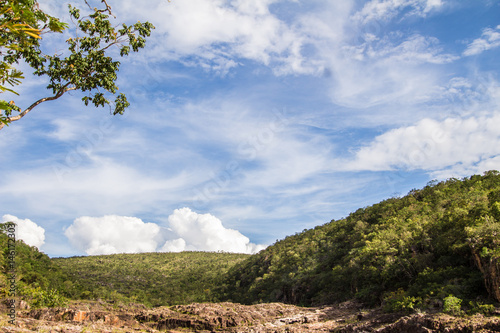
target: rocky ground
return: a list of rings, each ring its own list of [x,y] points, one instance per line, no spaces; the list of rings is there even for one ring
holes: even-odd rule
[[[248,306],[232,303],[211,303],[182,305],[149,309],[141,305],[122,305],[99,302],[77,302],[65,308],[17,310],[16,325],[9,325],[5,310],[0,317],[1,332],[114,332],[243,332],[253,333],[290,332],[377,332],[383,333],[402,332],[412,333],[429,332],[500,332],[500,310],[495,316],[487,317],[479,315],[458,318],[442,314],[419,313],[408,316],[401,314],[385,314],[379,309],[363,310],[356,304],[348,302],[334,306],[305,308],[278,303],[262,304]]]

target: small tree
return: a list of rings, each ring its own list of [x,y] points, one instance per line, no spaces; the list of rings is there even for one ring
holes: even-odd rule
[[[34,69],[34,75],[46,77],[50,80],[47,88],[51,91],[50,95],[36,101],[23,110],[12,101],[0,101],[0,129],[12,122],[19,120],[41,103],[60,98],[69,91],[78,90],[86,94],[82,99],[85,105],[92,104],[97,107],[109,105],[113,114],[122,114],[129,104],[124,93],[117,94],[118,89],[116,83],[120,62],[113,59],[109,54],[111,47],[118,47],[121,57],[128,55],[131,50],[135,52],[145,47],[146,40],[154,26],[148,22],[144,23],[138,22],[132,25],[123,24],[118,28],[111,24],[110,17],[114,17],[110,7],[106,0],[100,0],[101,8],[93,8],[87,0],[83,0],[92,12],[89,16],[82,16],[79,9],[69,5],[69,13],[75,25],[74,37],[67,39],[68,50],[67,54],[45,55],[41,49],[42,33],[47,32],[61,32],[69,27],[66,24],[40,10],[35,0],[0,0],[1,15],[0,22],[0,55],[3,59],[0,65],[0,81],[3,91],[15,92],[3,85],[13,86],[21,83],[24,75],[13,66],[23,60]],[[114,101],[109,100],[110,96],[116,96]]]
[[[443,312],[456,316],[458,316],[463,315],[463,311],[461,310],[461,306],[462,300],[452,295],[450,295],[444,299],[443,310]]]

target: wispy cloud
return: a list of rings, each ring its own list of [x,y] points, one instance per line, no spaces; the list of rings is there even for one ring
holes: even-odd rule
[[[354,15],[354,18],[364,22],[375,20],[389,20],[399,15],[405,9],[409,8],[409,13],[405,14],[408,16],[411,15],[424,16],[430,12],[430,11],[438,9],[443,6],[443,0],[372,0],[365,3],[362,9]]]
[[[149,175],[145,172],[119,164],[108,158],[92,157],[80,165],[78,157],[74,157],[74,161],[70,159],[68,164],[54,163],[30,173],[23,170],[8,172],[8,179],[3,180],[0,192],[3,197],[9,196],[8,201],[16,202],[20,197],[27,199],[25,208],[66,217],[88,213],[101,214],[114,211],[129,212],[144,209],[176,196],[171,191],[176,191],[190,183],[190,175],[186,173],[175,174],[161,179]],[[140,192],[141,200],[136,199]]]
[[[196,0],[187,2],[177,2],[155,1],[148,4],[147,8],[137,8],[136,3],[131,1],[125,1],[117,10],[126,16],[133,13],[134,17],[141,16],[155,24],[155,45],[153,54],[162,59],[168,58],[182,61],[185,65],[195,64],[218,71],[222,74],[226,74],[229,69],[239,65],[235,59],[250,59],[268,65],[274,62],[282,65],[302,62],[301,48],[303,37],[290,26],[275,16],[269,9],[270,5],[279,1],[262,0],[250,2],[242,1],[234,1],[230,3],[222,0],[212,1]]]
[[[396,43],[386,36],[380,39],[375,37],[358,45],[346,45],[339,51],[331,50],[329,62],[334,80],[331,91],[333,100],[338,104],[353,107],[367,107],[391,102],[420,103],[429,99],[429,97],[439,84],[439,72],[431,67],[435,64],[447,64],[457,59],[457,57],[442,52],[437,39],[424,37],[419,35],[412,35],[403,40],[399,37]]]
[[[469,44],[463,54],[466,56],[470,56],[477,55],[494,48],[500,46],[500,25],[493,29],[489,28],[484,29],[482,34],[480,38],[475,39],[472,43]]]
[[[428,64],[445,64],[457,60],[457,56],[443,52],[437,39],[416,34],[404,35],[385,35],[383,27],[388,24],[386,19],[411,9],[412,15],[423,16],[443,5],[442,1],[431,0],[409,1],[370,1],[358,10],[353,1],[347,1],[340,4],[315,3],[308,10],[298,14],[291,23],[275,14],[269,7],[278,1],[259,1],[252,5],[239,1],[229,5],[222,1],[209,2],[199,0],[188,3],[175,3],[157,2],[153,15],[150,10],[138,9],[144,17],[157,22],[158,27],[156,32],[157,44],[154,51],[149,54],[149,62],[154,61],[155,55],[181,61],[185,64],[209,68],[225,75],[242,62],[249,59],[267,66],[277,75],[294,74],[331,75],[332,97],[335,102],[347,106],[369,106],[396,99],[413,98],[422,98],[437,85],[433,70],[428,69]],[[291,6],[292,2],[279,0],[281,6]],[[121,9],[135,7],[130,2]],[[376,21],[378,27],[373,27],[372,19]]]

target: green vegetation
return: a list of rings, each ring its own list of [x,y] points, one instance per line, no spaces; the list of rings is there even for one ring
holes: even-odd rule
[[[443,312],[453,315],[458,316],[462,314],[461,306],[462,300],[452,295],[450,295],[444,299]]]
[[[62,258],[50,258],[35,247],[31,247],[17,239],[15,250],[16,295],[35,307],[46,307],[63,306],[70,299],[81,299],[102,300],[122,303],[137,302],[152,306],[184,304],[195,302],[221,302],[214,290],[222,283],[224,274],[234,265],[249,256],[244,254],[198,252],[166,253],[118,254],[114,255]],[[8,238],[5,233],[0,232],[0,248],[2,252],[0,259],[0,298],[10,298],[8,280],[10,276]]]
[[[439,183],[433,182],[421,190],[413,190],[404,198],[392,198],[375,205],[358,210],[347,217],[286,238],[233,267],[228,274],[223,292],[226,298],[239,302],[247,303],[280,301],[294,304],[311,305],[334,303],[355,298],[369,305],[385,304],[386,308],[393,311],[411,311],[416,308],[426,308],[441,303],[448,295],[465,300],[486,299],[500,301],[500,260],[500,174],[496,171],[491,171],[482,176],[473,176],[462,180],[452,179]]]
[[[273,302],[277,301],[302,305],[331,304],[354,299],[370,306],[382,305],[387,312],[409,312],[437,308],[454,315],[479,313],[490,314],[495,310],[493,303],[500,300],[500,172],[491,171],[480,176],[429,183],[424,189],[411,191],[406,197],[389,199],[369,207],[360,209],[346,217],[286,238],[254,255],[197,252],[124,254],[50,259],[36,249],[18,241],[16,259],[19,294],[36,306],[59,306],[69,299],[99,299],[120,302],[141,302],[151,306],[204,302],[233,301],[242,303]],[[7,259],[9,254],[6,234],[0,232],[0,241],[2,273],[8,271]],[[0,297],[7,293],[7,276],[3,273],[0,277]]]
[[[41,252],[35,247],[31,247],[27,245],[21,240],[16,240],[15,253],[10,259],[13,249],[8,247],[8,235],[4,232],[0,232],[0,267],[1,271],[0,278],[0,298],[22,298],[29,302],[32,306],[38,307],[51,306],[63,306],[67,301],[61,293],[64,292],[64,283],[66,276],[59,267],[48,256]],[[15,269],[11,270],[11,258],[14,258]],[[15,272],[15,283],[9,283],[12,278],[12,272]],[[6,224],[0,224],[0,231],[4,231]]]
[[[9,92],[19,95],[14,89],[7,88],[6,84],[13,86],[21,84],[21,80],[24,79],[23,73],[14,67],[16,60],[13,55],[19,52],[23,49],[34,48],[38,46],[42,33],[53,32],[61,32],[69,26],[56,18],[48,15],[39,9],[35,1],[29,0],[0,0],[0,55],[3,57],[0,61],[0,93]],[[0,100],[0,110],[4,110],[6,115],[17,109],[14,103]],[[6,124],[6,118],[0,113],[0,124]]]
[[[157,253],[123,254],[83,257],[59,258],[53,260],[69,278],[65,283],[67,296],[72,298],[113,300],[114,301],[133,301],[152,306],[180,304],[185,304],[195,302],[216,302],[221,301],[213,290],[222,283],[223,277],[230,267],[247,258],[249,255],[239,254],[199,252],[183,252],[181,253]]]
[[[77,8],[69,5],[69,12],[74,25],[70,26],[43,12],[40,8],[36,0],[0,0],[0,82],[0,93],[7,92],[17,93],[5,85],[13,86],[21,84],[24,76],[17,68],[21,61],[33,68],[33,74],[48,79],[49,83],[46,88],[50,91],[46,97],[37,100],[23,110],[12,101],[0,100],[0,129],[14,121],[19,120],[41,103],[58,99],[70,91],[80,91],[86,95],[81,99],[85,105],[91,104],[97,107],[109,106],[113,115],[122,114],[129,105],[125,94],[119,93],[116,83],[120,62],[114,58],[113,48],[117,48],[121,57],[127,56],[131,51],[136,52],[144,48],[154,26],[148,22],[138,22],[132,25],[123,24],[117,25],[112,21],[114,16],[106,0],[95,1],[97,5],[93,6],[90,0],[85,1],[89,15],[85,15]],[[73,36],[69,38],[60,34],[67,44],[67,51],[58,50],[54,55],[45,54],[43,47],[43,34],[47,32],[64,32]]]
[[[405,291],[401,288],[396,291],[388,293],[384,299],[384,310],[387,312],[403,312],[410,313],[416,310],[421,304],[422,299],[419,297],[407,296]]]

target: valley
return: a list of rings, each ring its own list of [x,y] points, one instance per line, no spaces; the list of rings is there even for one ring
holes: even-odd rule
[[[60,258],[50,258],[36,248],[17,240],[13,257],[6,232],[0,233],[1,260],[0,291],[3,300],[1,322],[4,332],[21,332],[33,330],[41,332],[157,332],[479,332],[500,332],[500,172],[491,171],[481,175],[430,183],[425,188],[412,190],[406,196],[390,198],[372,206],[361,208],[348,216],[287,237],[253,255],[212,252],[147,253]],[[9,322],[7,304],[16,301],[16,323]],[[16,291],[16,298],[11,298],[12,285]],[[15,267],[15,278],[9,271],[9,267]]]

